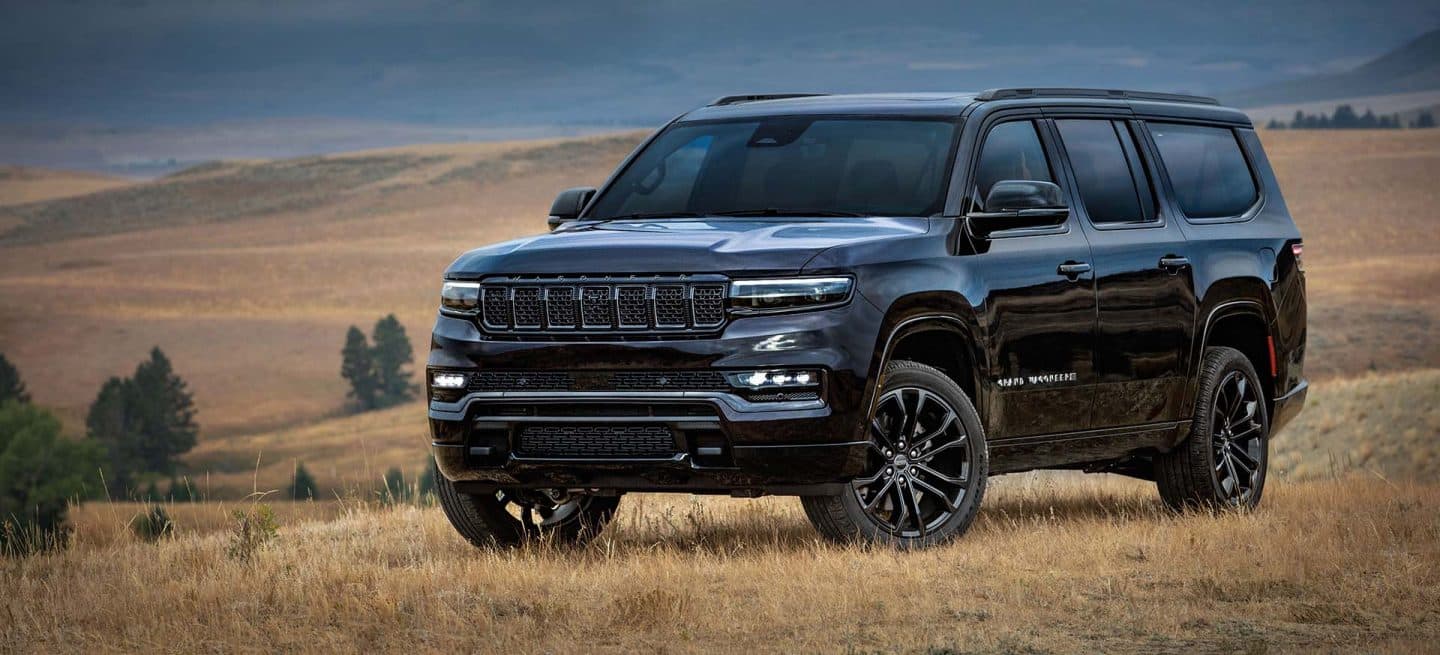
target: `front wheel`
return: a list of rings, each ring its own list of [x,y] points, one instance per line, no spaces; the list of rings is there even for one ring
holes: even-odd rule
[[[887,365],[869,422],[871,451],[868,472],[839,495],[802,497],[802,503],[809,519],[825,538],[839,542],[859,540],[907,547],[927,547],[963,534],[976,516],[985,488],[988,469],[988,450],[979,417],[969,399],[955,382],[934,368],[910,361],[896,361]]]
[[[436,483],[438,500],[447,518],[462,536],[478,547],[506,547],[518,545],[532,539],[548,539],[568,543],[582,543],[599,534],[615,513],[619,502],[619,496],[599,496],[563,490],[502,489],[493,493],[477,494],[463,493],[436,471]]]

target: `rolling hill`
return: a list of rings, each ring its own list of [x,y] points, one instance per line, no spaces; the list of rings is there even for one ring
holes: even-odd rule
[[[11,165],[0,165],[0,206],[36,203],[72,196],[83,195],[133,184],[134,180],[92,173]],[[0,230],[4,229],[0,222]]]
[[[1275,105],[1292,105],[1317,101],[1347,101],[1363,105],[1365,97],[1440,91],[1440,28],[1422,35],[1397,49],[1345,72],[1317,75],[1220,94],[1220,99],[1227,104],[1247,109]],[[1386,109],[1376,106],[1375,111],[1387,113],[1412,108]]]

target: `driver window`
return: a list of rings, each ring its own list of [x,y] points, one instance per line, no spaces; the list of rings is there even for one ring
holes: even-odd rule
[[[976,185],[972,195],[972,201],[983,210],[983,203],[993,185],[1000,180],[1024,180],[1053,182],[1049,163],[1032,121],[1013,121],[1000,124],[992,128],[986,137],[975,172]]]

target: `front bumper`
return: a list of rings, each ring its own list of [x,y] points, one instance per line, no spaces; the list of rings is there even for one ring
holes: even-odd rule
[[[825,370],[825,382],[817,399],[754,403],[737,393],[718,390],[657,392],[492,390],[472,392],[450,402],[432,396],[429,411],[433,453],[441,474],[460,485],[481,489],[496,487],[579,488],[630,491],[686,491],[694,493],[827,493],[864,472],[869,452],[863,426],[862,401],[882,316],[861,299],[842,307],[823,311],[734,319],[722,334],[708,339],[559,342],[491,340],[468,321],[440,315],[433,335],[429,368],[469,371],[607,371],[804,368]],[[527,426],[594,428],[621,424],[633,427],[661,426],[674,435],[674,452],[641,456],[526,454],[519,441]]]

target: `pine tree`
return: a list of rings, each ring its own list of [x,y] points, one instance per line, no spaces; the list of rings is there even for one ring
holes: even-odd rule
[[[1267,125],[1267,129],[1276,130],[1285,129],[1285,125],[1277,119],[1271,118]]]
[[[318,485],[315,479],[308,471],[302,463],[297,463],[288,492],[289,498],[293,500],[313,500],[319,497]]]
[[[171,363],[161,350],[157,347],[152,350],[150,359],[138,366],[133,378],[135,389],[138,395],[142,421],[140,433],[144,438],[140,449],[141,457],[147,472],[174,474],[176,457],[189,451],[196,445],[198,435],[193,398],[184,380],[174,373]]]
[[[1420,129],[1436,127],[1436,122],[1433,114],[1429,111],[1421,111],[1415,120],[1411,122],[1411,127]]]
[[[1351,106],[1347,104],[1342,104],[1337,107],[1330,121],[1329,127],[1340,129],[1346,129],[1355,128],[1360,126],[1360,120]]]
[[[1371,109],[1367,108],[1366,112],[1359,118],[1359,125],[1361,128],[1372,129],[1380,125],[1376,116]]]
[[[31,400],[17,369],[0,353],[0,404],[9,399],[23,403],[27,403]]]
[[[1297,110],[1290,126],[1293,129],[1301,129],[1306,127],[1306,117],[1302,110]]]
[[[346,339],[342,352],[342,363],[341,374],[349,383],[351,388],[347,395],[353,399],[357,407],[362,411],[377,407],[377,397],[378,385],[370,346],[363,332],[357,327],[352,325],[347,332]]]
[[[112,491],[124,495],[134,491],[138,476],[145,473],[174,474],[175,458],[193,448],[198,436],[193,400],[185,382],[175,373],[169,360],[158,347],[152,350],[150,359],[140,364],[131,378],[111,378],[103,385],[88,413],[86,423],[89,435],[105,447],[107,464],[104,470]]]
[[[413,361],[413,349],[403,327],[394,314],[390,314],[377,322],[372,333],[372,355],[378,384],[380,404],[386,406],[401,403],[414,397],[416,386],[411,381],[411,373],[408,367]]]

